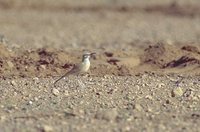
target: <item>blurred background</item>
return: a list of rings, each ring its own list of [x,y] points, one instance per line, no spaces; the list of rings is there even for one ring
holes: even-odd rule
[[[82,0],[77,1],[71,0],[11,0],[0,0],[0,33],[2,42],[6,41],[9,46],[31,48],[40,48],[45,46],[49,46],[55,48],[69,49],[70,48],[75,49],[79,48],[82,49],[86,48],[88,49],[103,48],[126,49],[134,47],[142,47],[150,43],[156,43],[159,41],[163,41],[170,44],[189,43],[195,43],[199,46],[200,38],[200,0],[117,0]]]

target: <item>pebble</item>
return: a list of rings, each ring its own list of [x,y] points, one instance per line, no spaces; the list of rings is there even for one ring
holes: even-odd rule
[[[194,96],[192,99],[195,101],[199,101],[198,97]]]
[[[13,80],[9,83],[13,86],[16,86],[18,84]]]
[[[113,121],[117,118],[118,114],[117,110],[115,109],[110,109],[106,110],[102,110],[97,112],[96,117],[98,119],[103,119],[107,121]]]
[[[157,88],[160,88],[164,86],[166,84],[160,83],[157,85]]]
[[[169,39],[166,39],[166,44],[171,45],[175,44],[174,43],[173,40]]]
[[[52,91],[53,95],[58,96],[60,92],[59,91],[58,89],[53,88]]]
[[[158,125],[158,126],[160,130],[165,130],[166,129],[165,125],[161,124]]]
[[[31,101],[29,101],[28,104],[31,105],[34,103]]]
[[[184,93],[181,87],[176,87],[178,88],[174,88],[171,92],[171,96],[174,97],[181,97],[183,94]]]
[[[147,86],[147,84],[145,83],[143,83],[142,86],[143,87]]]
[[[65,96],[69,96],[69,94],[68,90],[65,90],[64,93]]]
[[[14,92],[13,95],[16,96],[17,96],[17,92]]]
[[[44,132],[53,132],[53,128],[51,126],[45,125],[44,125],[42,129],[43,129]]]
[[[4,105],[0,105],[0,108],[5,108],[5,106]]]
[[[34,77],[33,80],[39,80],[39,78],[38,77]]]
[[[146,99],[152,100],[154,98],[150,95],[145,96]]]
[[[46,66],[44,65],[40,65],[41,68],[45,70],[46,68]]]
[[[6,120],[6,116],[0,116],[0,121],[5,121]]]
[[[141,111],[142,111],[143,108],[142,107],[140,104],[135,104],[134,107],[136,110]]]
[[[135,89],[138,90],[140,90],[140,86],[136,85],[135,84]]]
[[[38,77],[34,77],[33,79],[36,83],[37,81],[38,83],[39,79]]]
[[[36,97],[34,97],[34,101],[38,101],[38,98]]]
[[[10,61],[7,62],[9,68],[13,68],[14,66],[14,64]]]
[[[125,132],[126,130],[126,132],[131,130],[130,126],[126,126],[124,129]]]

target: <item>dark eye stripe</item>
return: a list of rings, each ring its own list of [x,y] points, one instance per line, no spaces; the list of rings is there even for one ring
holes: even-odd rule
[[[84,58],[90,57],[88,55],[84,55]]]

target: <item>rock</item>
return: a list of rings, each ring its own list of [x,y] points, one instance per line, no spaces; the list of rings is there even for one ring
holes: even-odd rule
[[[124,129],[124,131],[129,132],[127,131],[131,131],[131,130],[130,126],[126,126]]]
[[[16,86],[18,84],[13,80],[9,83],[13,86]]]
[[[142,86],[143,87],[147,86],[147,84],[145,83],[143,83]]]
[[[188,99],[192,99],[194,97],[193,90],[191,89],[186,89],[186,90],[183,95],[183,97],[187,98]]]
[[[38,77],[34,77],[33,80],[35,81],[39,81],[39,78]]]
[[[4,115],[0,116],[0,121],[5,121],[6,120],[6,116],[2,116]]]
[[[167,99],[166,102],[166,104],[170,104],[170,100]]]
[[[97,112],[96,117],[98,119],[102,119],[108,121],[114,121],[117,117],[118,113],[116,109],[109,109],[107,110],[102,110]]]
[[[166,39],[166,44],[171,45],[175,44],[174,43],[171,39]]]
[[[14,65],[11,61],[7,61],[7,62],[9,68],[13,68],[14,66]]]
[[[34,97],[34,101],[38,101],[39,99],[36,97]]]
[[[181,97],[182,96],[184,92],[183,92],[182,88],[178,87],[176,88],[174,88],[171,92],[171,96],[174,97]]]
[[[14,92],[13,95],[16,96],[17,96],[17,92]]]
[[[162,83],[159,83],[157,86],[157,88],[160,88],[164,86],[166,84]]]
[[[192,100],[197,101],[199,101],[198,97],[194,96],[193,98],[192,96]]]
[[[153,97],[150,95],[145,96],[146,99],[153,100]]]
[[[166,129],[165,125],[161,124],[158,125],[158,126],[160,130],[165,130]]]
[[[0,105],[0,108],[5,108],[5,106],[4,105]]]
[[[46,65],[40,65],[41,68],[45,70],[46,69]]]
[[[53,128],[51,126],[45,125],[44,125],[42,129],[43,129],[44,132],[53,132]]]
[[[135,104],[134,106],[134,110],[135,109],[139,111],[142,111],[143,108],[142,107],[140,104]]]
[[[64,93],[65,96],[69,96],[69,94],[68,90],[65,90]]]
[[[59,90],[54,88],[52,90],[53,95],[58,96],[59,94]]]
[[[31,105],[34,103],[31,101],[29,101],[28,104]]]

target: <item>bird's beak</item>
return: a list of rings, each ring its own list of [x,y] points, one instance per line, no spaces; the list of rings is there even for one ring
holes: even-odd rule
[[[90,53],[91,56],[97,53],[92,52],[94,53]]]
[[[90,53],[91,58],[96,59],[95,54],[97,53],[92,52],[94,53]]]

